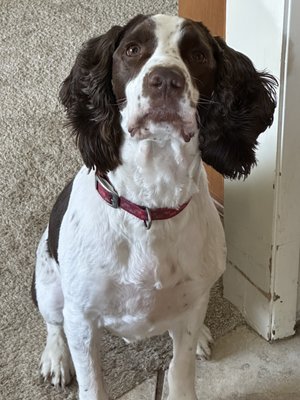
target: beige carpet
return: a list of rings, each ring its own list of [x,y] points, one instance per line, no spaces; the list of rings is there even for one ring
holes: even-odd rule
[[[0,343],[0,399],[9,400],[76,399],[76,383],[64,393],[58,393],[48,385],[40,381],[38,373],[38,363],[45,339],[45,332],[42,320],[32,304],[30,297],[30,287],[37,242],[47,222],[50,210],[56,196],[80,165],[81,161],[73,143],[63,125],[64,117],[57,99],[59,86],[69,71],[78,49],[83,41],[94,35],[105,31],[113,24],[122,24],[137,13],[154,13],[159,12],[176,13],[177,5],[175,0],[147,0],[143,1],[99,0],[0,0],[0,193],[1,222],[0,227],[0,298],[1,320]],[[166,368],[171,352],[171,343],[165,336],[135,345],[127,346],[120,340],[107,335],[104,340],[104,367],[106,379],[113,398],[118,397],[152,374],[157,368]],[[209,314],[209,324],[213,329],[215,336],[222,334],[242,321],[229,304],[221,299],[220,285],[214,289]]]

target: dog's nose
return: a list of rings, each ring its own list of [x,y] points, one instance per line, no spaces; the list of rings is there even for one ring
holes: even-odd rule
[[[162,96],[166,97],[169,95],[176,95],[178,96],[182,94],[185,86],[185,79],[181,71],[175,68],[165,67],[156,67],[149,73],[147,83],[149,94],[153,96]]]

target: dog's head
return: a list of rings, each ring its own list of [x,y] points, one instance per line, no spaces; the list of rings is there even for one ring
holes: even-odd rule
[[[238,178],[247,176],[255,162],[255,150],[258,135],[271,125],[276,104],[275,97],[276,79],[269,74],[256,71],[250,60],[244,55],[228,47],[222,39],[212,36],[203,24],[182,18],[161,15],[151,16],[140,15],[131,20],[125,27],[114,26],[104,35],[91,39],[83,46],[69,75],[62,85],[60,97],[76,135],[78,145],[85,163],[90,168],[94,167],[103,173],[116,168],[120,163],[120,149],[123,140],[130,137],[134,140],[171,138],[188,143],[194,135],[198,136],[202,159],[226,177]]]

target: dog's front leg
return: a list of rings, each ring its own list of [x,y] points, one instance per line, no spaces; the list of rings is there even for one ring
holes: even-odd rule
[[[101,368],[99,349],[99,339],[98,335],[99,331],[96,325],[90,320],[86,319],[84,315],[70,307],[65,306],[64,313],[64,326],[65,332],[75,368],[79,389],[79,400],[109,400],[105,390],[103,380]]]
[[[170,364],[168,375],[168,379],[169,393],[168,400],[197,400],[195,389],[195,362],[197,346],[200,332],[202,328],[206,312],[208,300],[208,295],[203,297],[200,306],[199,306],[187,314],[186,317],[177,322],[169,332],[170,335],[173,341],[173,358]]]
[[[168,379],[169,393],[168,400],[198,400],[195,391],[195,357],[199,333],[201,324],[197,321],[197,317],[194,313],[188,320],[184,320],[176,325],[169,333],[173,341],[173,358],[170,364],[168,375]]]

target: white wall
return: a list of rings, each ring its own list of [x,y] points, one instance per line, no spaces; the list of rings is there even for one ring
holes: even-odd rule
[[[224,293],[243,313],[248,321],[261,335],[270,340],[291,335],[294,330],[299,262],[300,208],[295,202],[296,198],[300,199],[300,159],[299,155],[300,133],[300,109],[299,92],[300,70],[297,60],[300,56],[300,28],[297,23],[300,19],[299,9],[300,2],[296,0],[227,0],[227,28],[226,37],[229,45],[249,56],[257,69],[266,69],[281,80],[278,106],[272,127],[260,136],[260,145],[257,153],[258,165],[245,182],[225,181],[225,227],[228,249],[228,269],[224,277]],[[290,6],[293,11],[290,15]]]

